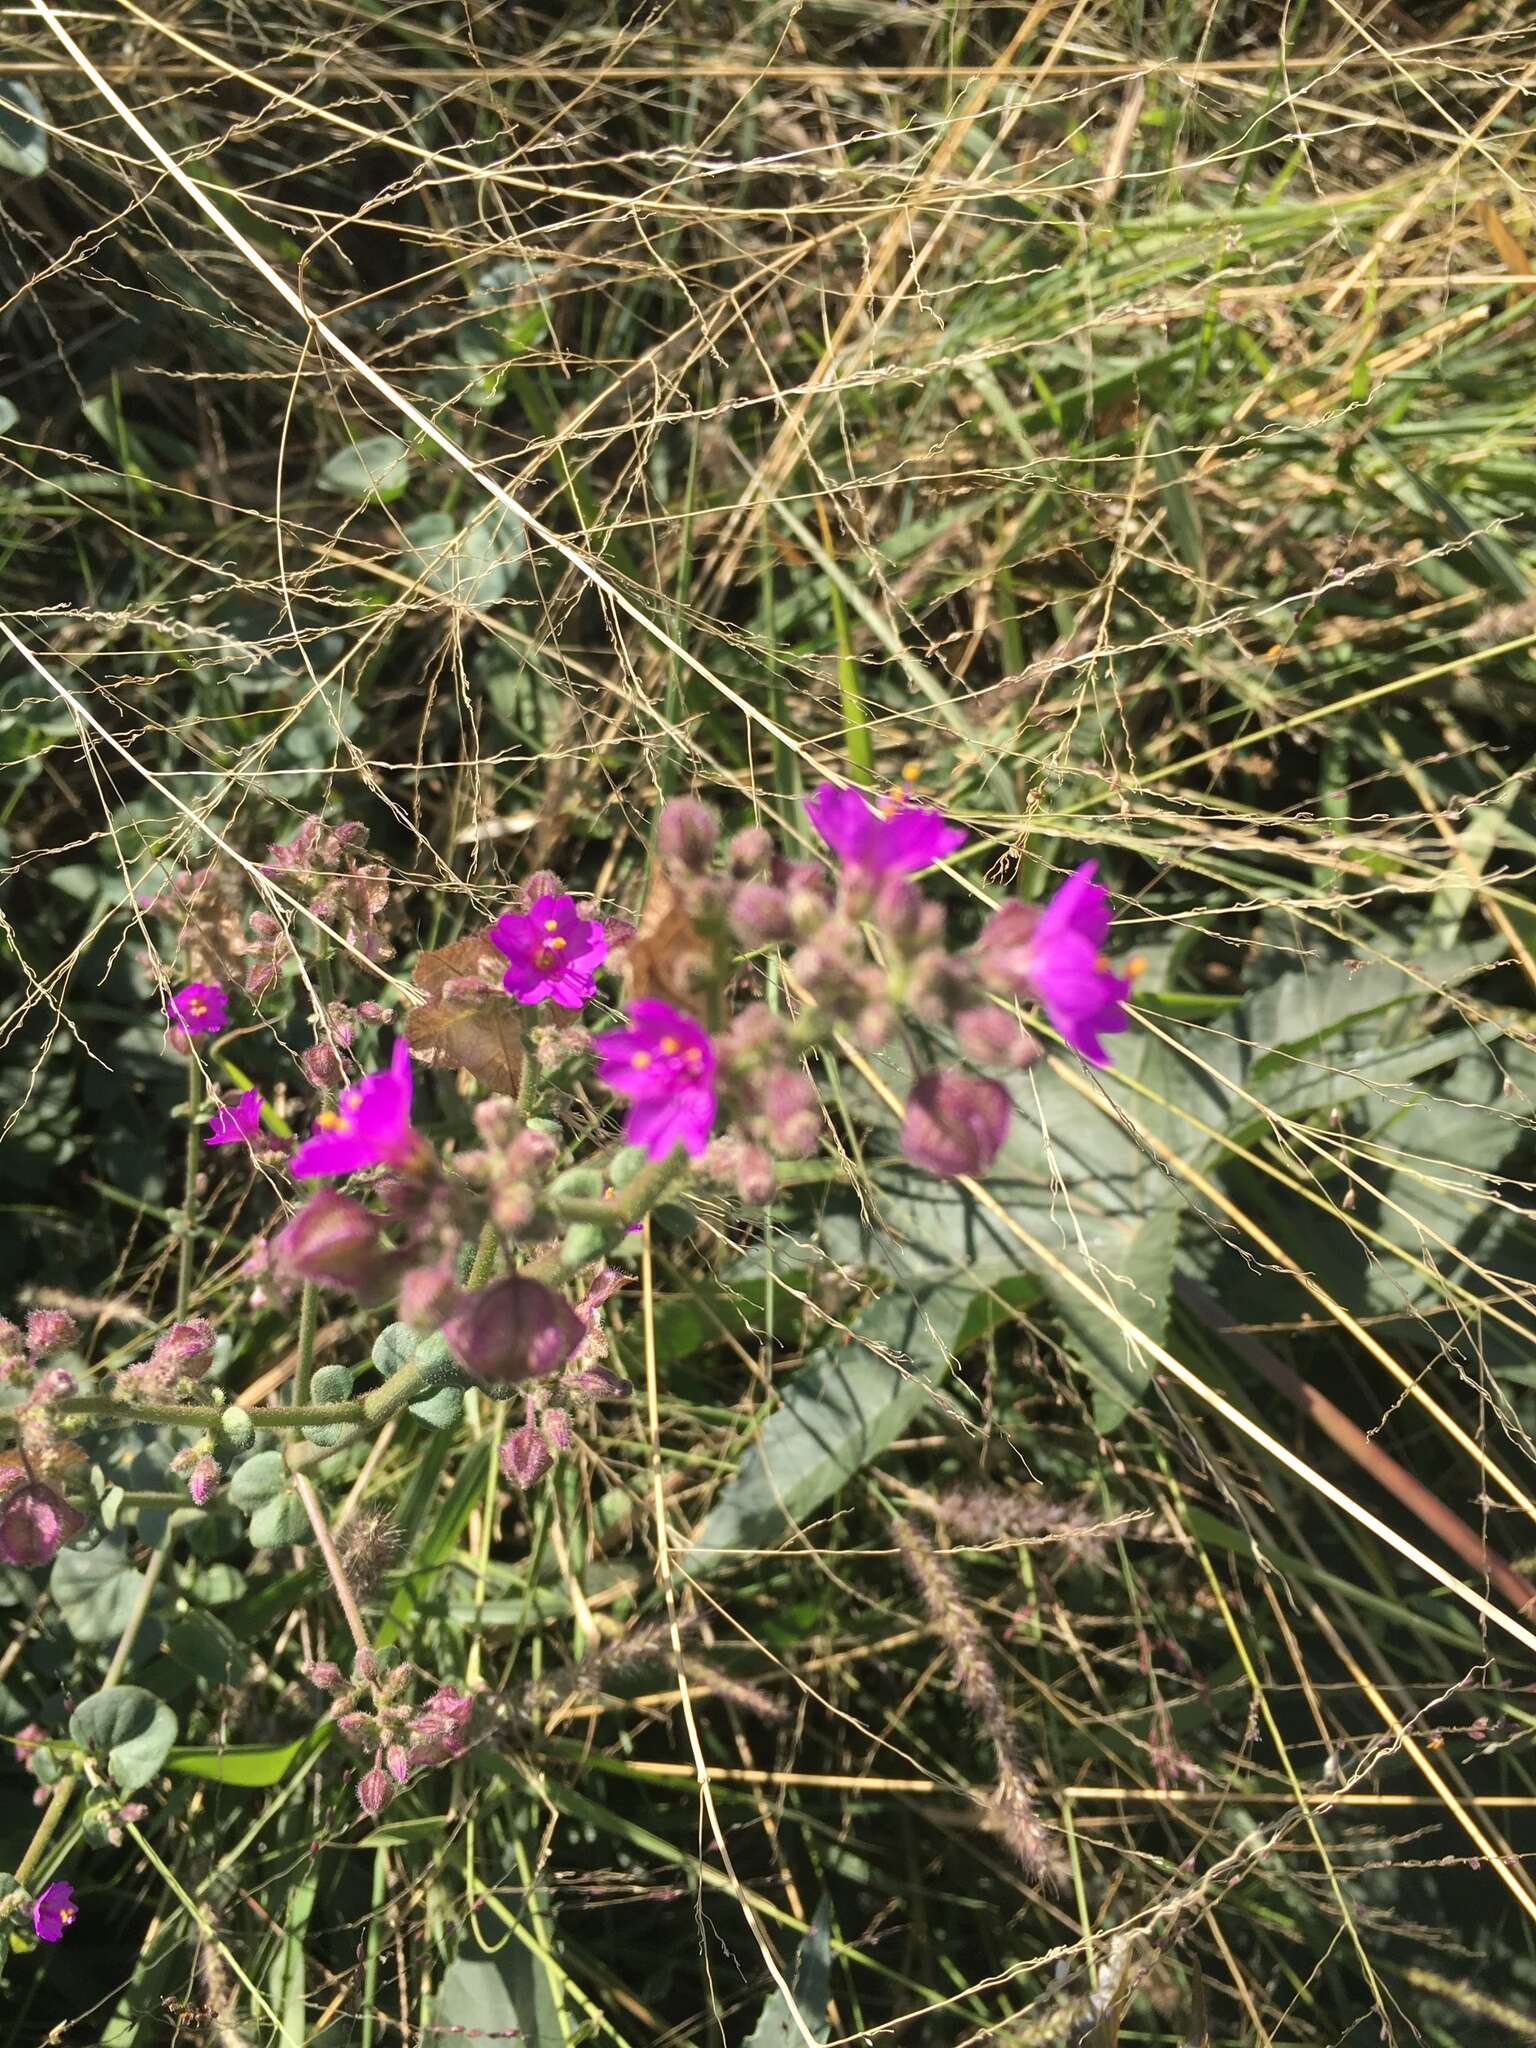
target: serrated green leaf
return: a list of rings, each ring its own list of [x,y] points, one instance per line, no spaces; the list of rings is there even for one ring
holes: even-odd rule
[[[176,1716],[169,1706],[140,1687],[116,1685],[81,1702],[69,1719],[70,1737],[107,1769],[120,1791],[131,1793],[149,1782],[162,1768],[178,1733]]]
[[[410,480],[411,466],[409,446],[396,434],[382,433],[362,438],[334,454],[321,469],[319,481],[324,489],[360,502],[372,500],[386,503],[402,495]]]

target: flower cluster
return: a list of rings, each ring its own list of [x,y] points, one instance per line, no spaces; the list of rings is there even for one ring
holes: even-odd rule
[[[442,1764],[461,1756],[487,1725],[492,1704],[487,1695],[440,1687],[418,1706],[406,1699],[414,1671],[392,1651],[360,1651],[348,1677],[332,1662],[313,1663],[305,1671],[312,1685],[331,1697],[330,1718],[345,1744],[373,1760],[355,1787],[359,1806],[370,1819],[377,1816],[415,1769]]]

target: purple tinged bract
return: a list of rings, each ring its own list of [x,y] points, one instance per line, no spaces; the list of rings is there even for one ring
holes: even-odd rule
[[[17,1486],[0,1501],[0,1563],[31,1570],[50,1563],[62,1544],[72,1539],[85,1526],[85,1517],[50,1486],[36,1481]]]
[[[464,1296],[441,1326],[441,1333],[466,1371],[495,1393],[499,1388],[545,1376],[559,1369],[579,1348],[587,1329],[564,1298],[539,1281],[514,1274]]]
[[[166,1003],[166,1014],[172,1025],[188,1037],[208,1035],[222,1031],[227,1023],[228,1001],[224,990],[219,985],[203,982],[191,982],[171,994]]]
[[[211,1117],[204,1143],[208,1146],[218,1146],[240,1142],[249,1143],[260,1129],[262,1100],[259,1090],[253,1088],[243,1092],[232,1105],[220,1105]]]
[[[489,930],[490,941],[509,961],[501,983],[507,993],[523,1004],[551,1001],[566,1009],[580,1009],[595,991],[595,972],[608,957],[608,944],[601,921],[581,917],[569,895],[545,895],[534,898],[526,912],[506,912]]]
[[[72,1885],[68,1881],[54,1880],[33,1901],[31,1912],[34,1931],[38,1939],[47,1943],[57,1943],[78,1916]]]
[[[334,1110],[325,1110],[316,1119],[311,1135],[294,1153],[289,1168],[296,1179],[348,1174],[375,1165],[404,1167],[413,1163],[423,1147],[411,1124],[413,1080],[409,1048],[404,1038],[396,1039],[389,1067],[366,1076],[342,1092]]]
[[[964,843],[968,835],[963,829],[949,824],[938,811],[914,802],[900,791],[874,805],[858,788],[826,785],[817,790],[804,806],[811,823],[846,867],[872,877],[907,875],[926,868]]]
[[[716,1116],[717,1101],[714,1083],[717,1055],[708,1035],[696,1021],[659,1000],[645,999],[631,1004],[628,1027],[598,1035],[592,1042],[598,1061],[597,1078],[605,1087],[631,1100],[624,1128],[625,1141],[642,1147],[652,1159],[666,1158],[679,1147],[695,1158],[705,1151]]]
[[[1123,1003],[1135,976],[1112,971],[1102,954],[1112,918],[1108,894],[1094,878],[1097,864],[1090,859],[1072,872],[1040,910],[1015,902],[1004,904],[987,922],[977,948],[984,974],[1011,993],[1037,1000],[1051,1024],[1067,1044],[1096,1066],[1110,1064],[1102,1036],[1125,1029],[1129,1019]]]
[[[911,1088],[901,1138],[902,1151],[910,1161],[937,1175],[947,1178],[984,1172],[993,1164],[1007,1135],[1012,1110],[1006,1091],[999,1083],[961,1072],[944,1070],[924,1076]]]

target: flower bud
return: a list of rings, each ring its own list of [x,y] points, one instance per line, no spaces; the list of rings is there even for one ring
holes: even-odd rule
[[[693,799],[681,798],[665,803],[659,815],[657,829],[658,850],[666,863],[701,875],[709,869],[718,835],[718,824],[713,812]]]
[[[896,953],[909,958],[930,948],[943,937],[944,913],[941,905],[927,901],[915,884],[899,876],[887,878],[880,887],[871,908],[871,919]]]
[[[563,1297],[537,1281],[513,1275],[465,1297],[442,1326],[442,1334],[469,1373],[494,1393],[498,1387],[545,1376],[557,1370],[578,1348],[586,1329]]]
[[[953,1025],[956,1042],[961,1052],[976,1064],[1021,1071],[1041,1057],[1039,1041],[1007,1010],[992,1004],[983,1004],[961,1011],[955,1016]]]
[[[249,930],[257,937],[268,942],[275,940],[281,936],[281,924],[272,914],[258,909],[251,912],[248,919]]]
[[[398,1312],[401,1320],[418,1329],[436,1329],[460,1297],[452,1261],[443,1258],[432,1264],[415,1268],[406,1274],[401,1284],[398,1299]]]
[[[378,1743],[380,1732],[378,1721],[374,1716],[365,1712],[358,1711],[336,1715],[334,1724],[342,1738],[356,1747],[365,1747]]]
[[[553,1466],[553,1456],[539,1429],[531,1423],[525,1423],[504,1437],[499,1451],[499,1465],[503,1476],[510,1482],[526,1491]]]
[[[1001,1148],[1009,1126],[1011,1107],[1006,1091],[996,1082],[952,1070],[927,1074],[914,1085],[908,1099],[901,1139],[901,1150],[910,1161],[942,1177],[976,1174],[991,1166]]]
[[[378,1224],[374,1216],[357,1201],[329,1190],[313,1194],[273,1241],[272,1250],[278,1268],[293,1277],[356,1291],[371,1288],[381,1272],[382,1256]]]
[[[200,1507],[205,1506],[216,1490],[221,1478],[219,1465],[211,1455],[204,1454],[194,1464],[187,1478],[188,1493],[194,1504]]]
[[[395,1743],[388,1746],[385,1752],[385,1765],[395,1782],[402,1785],[407,1781],[410,1767],[409,1752],[403,1744]]]
[[[783,1157],[805,1157],[815,1152],[821,1135],[822,1116],[817,1092],[809,1077],[800,1070],[782,1067],[766,1076],[762,1086],[761,1103],[774,1151]]]
[[[546,1441],[554,1453],[562,1453],[571,1450],[574,1440],[567,1411],[563,1407],[553,1406],[546,1409],[539,1421]]]
[[[330,1694],[335,1694],[345,1689],[347,1682],[339,1668],[333,1661],[321,1660],[303,1666],[303,1676],[318,1689]]]
[[[61,1547],[84,1527],[85,1517],[49,1486],[34,1483],[18,1486],[0,1502],[0,1562],[23,1568],[36,1568],[49,1563]]]
[[[634,1392],[631,1384],[615,1371],[600,1363],[590,1363],[565,1378],[562,1383],[568,1389],[592,1399],[613,1398],[630,1398]]]
[[[64,1367],[52,1367],[38,1377],[33,1389],[33,1400],[36,1404],[47,1405],[73,1397],[79,1391],[74,1374]]]
[[[18,1326],[6,1318],[0,1316],[0,1366],[7,1366],[19,1362],[23,1359],[25,1347],[22,1333]]]
[[[192,1318],[175,1323],[156,1342],[148,1364],[153,1370],[173,1377],[198,1378],[205,1372],[212,1358],[216,1337],[213,1324],[204,1318]]]
[[[735,891],[730,901],[728,914],[732,932],[746,946],[753,947],[785,940],[793,936],[795,925],[788,896],[782,889],[764,881],[747,881]]]
[[[335,1090],[342,1086],[345,1076],[337,1053],[330,1043],[321,1041],[307,1048],[300,1054],[300,1064],[305,1077],[312,1086],[320,1090]]]
[[[741,1141],[736,1147],[731,1163],[731,1172],[738,1193],[743,1202],[756,1206],[766,1205],[773,1199],[776,1184],[773,1158],[763,1146]]]
[[[771,832],[763,825],[754,825],[737,832],[727,845],[727,860],[731,874],[738,879],[747,879],[766,872],[770,869],[775,853],[775,843]]]
[[[357,1787],[358,1802],[364,1814],[371,1818],[377,1817],[393,1796],[394,1788],[389,1777],[385,1771],[376,1766],[361,1778]]]
[[[62,1349],[73,1347],[78,1339],[78,1330],[73,1317],[63,1310],[43,1308],[29,1312],[26,1327],[26,1347],[34,1359],[45,1358]]]

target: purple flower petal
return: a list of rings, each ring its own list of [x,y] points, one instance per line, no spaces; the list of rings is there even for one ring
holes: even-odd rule
[[[599,1035],[593,1042],[598,1061],[597,1079],[606,1087],[631,1099],[625,1127],[626,1140],[644,1147],[652,1158],[665,1158],[679,1146],[695,1157],[705,1149],[718,1110],[713,1082],[717,1056],[708,1035],[696,1021],[661,1001],[646,999],[631,1005],[629,1026]]]
[[[214,983],[191,982],[172,994],[165,1003],[166,1015],[173,1026],[189,1037],[209,1035],[222,1031],[227,1023],[228,1000],[224,990]]]
[[[33,1901],[32,1918],[35,1935],[43,1942],[54,1943],[60,1940],[64,1931],[79,1917],[72,1886],[68,1881],[54,1880]]]
[[[259,1090],[253,1088],[244,1092],[233,1105],[219,1106],[210,1121],[204,1145],[216,1146],[250,1140],[260,1128],[262,1100]]]
[[[527,912],[507,912],[490,928],[489,939],[509,962],[501,984],[506,992],[527,1005],[548,1001],[569,1009],[580,1009],[595,991],[595,971],[608,958],[608,943],[601,921],[582,918],[568,895],[543,895],[532,901]]]
[[[340,1094],[335,1109],[322,1112],[310,1137],[296,1149],[289,1168],[296,1179],[346,1174],[374,1165],[408,1166],[423,1148],[410,1123],[413,1081],[408,1044],[403,1038],[396,1040],[389,1068],[364,1077]]]
[[[1038,1002],[1063,1041],[1092,1063],[1103,1067],[1111,1063],[1102,1036],[1125,1029],[1129,1019],[1124,1004],[1135,974],[1114,973],[1102,955],[1112,919],[1108,894],[1095,879],[1096,861],[1081,863],[1039,911],[1018,903],[1005,904],[989,919],[976,949],[983,973],[991,985]]]
[[[876,807],[858,788],[823,785],[803,806],[812,824],[846,867],[874,877],[915,873],[963,845],[968,835],[963,829],[949,824],[938,811],[916,804],[899,792]]]

